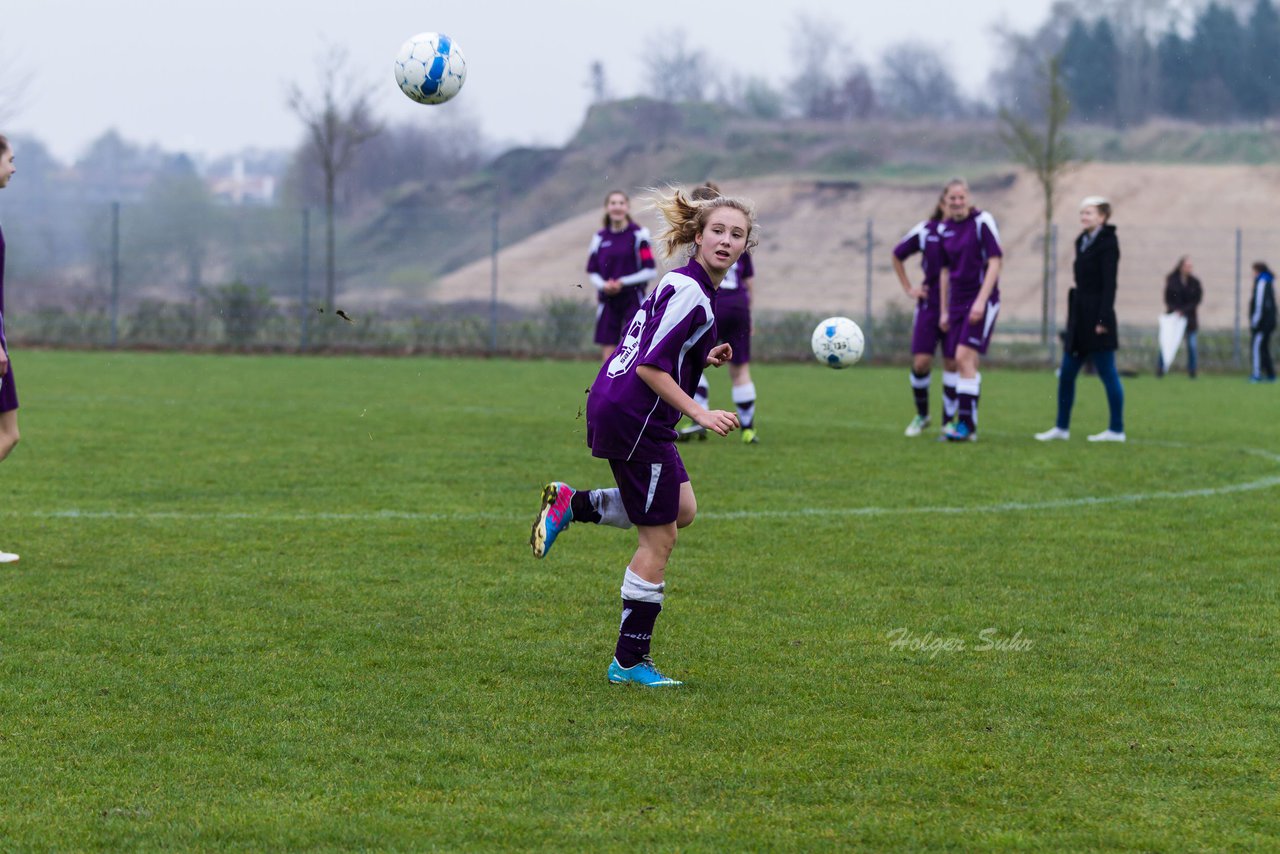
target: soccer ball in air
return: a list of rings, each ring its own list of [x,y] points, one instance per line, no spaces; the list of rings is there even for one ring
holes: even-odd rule
[[[395,63],[395,77],[400,88],[410,99],[423,104],[442,104],[458,94],[466,79],[466,60],[460,48],[448,35],[431,32],[425,32],[413,36],[401,47]]]
[[[862,330],[853,320],[845,317],[831,317],[818,324],[812,336],[812,348],[815,358],[833,368],[838,369],[853,365],[860,360],[864,349],[864,338]]]

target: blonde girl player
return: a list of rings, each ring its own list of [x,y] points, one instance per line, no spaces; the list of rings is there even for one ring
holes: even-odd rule
[[[957,372],[954,352],[946,349],[946,336],[941,325],[941,302],[939,280],[942,263],[941,232],[944,220],[943,201],[941,196],[930,217],[914,226],[895,247],[892,254],[893,268],[905,293],[916,302],[913,319],[910,381],[917,413],[903,432],[908,437],[918,436],[930,425],[929,398],[934,352],[943,344],[943,427],[955,417],[958,405],[956,393]],[[922,282],[918,285],[914,284],[907,273],[904,262],[918,252],[921,256]]]
[[[663,688],[682,684],[659,671],[649,655],[654,626],[664,601],[666,565],[676,543],[678,530],[691,524],[698,509],[694,491],[675,445],[675,426],[681,414],[722,437],[739,425],[734,413],[703,408],[691,398],[702,370],[726,364],[733,354],[730,344],[716,344],[715,298],[719,285],[744,251],[758,242],[754,210],[746,201],[722,197],[699,202],[676,190],[656,196],[655,205],[667,223],[661,242],[668,257],[689,253],[688,263],[665,276],[634,317],[623,341],[602,367],[590,389],[587,406],[587,440],[593,455],[609,461],[617,487],[577,491],[562,482],[547,483],[529,541],[536,557],[544,557],[563,530],[573,521],[637,528],[638,546],[623,575],[622,616],[613,659],[607,670],[608,681]]]
[[[946,336],[943,354],[954,353],[959,376],[956,383],[958,406],[956,421],[943,428],[943,436],[950,441],[976,441],[981,378],[979,371],[980,356],[987,351],[1000,307],[998,281],[1003,255],[996,222],[990,213],[971,207],[967,182],[957,177],[946,185],[942,203],[946,217],[942,231],[942,267],[940,271],[940,295],[944,309],[941,324]]]
[[[608,359],[644,298],[645,285],[657,275],[648,230],[635,223],[630,216],[630,198],[622,190],[613,190],[606,196],[603,228],[592,238],[586,270],[598,293],[597,323],[593,340],[601,347],[602,359]]]
[[[751,306],[754,282],[754,265],[751,253],[747,250],[728,272],[717,291],[716,308],[718,338],[721,343],[730,343],[733,355],[728,366],[732,388],[731,394],[742,430],[743,444],[758,444],[759,440],[754,425],[756,391],[750,372],[750,347],[752,331]],[[696,200],[711,200],[723,194],[714,182],[708,181],[693,191],[692,198]],[[706,407],[709,403],[709,385],[705,371],[699,380],[694,399],[700,405]],[[695,437],[706,440],[706,430],[699,425],[692,424],[679,430],[678,440],[683,441]]]
[[[2,229],[0,232],[0,460],[6,459],[19,440],[17,417],[18,399],[12,366],[9,360],[4,330],[4,285],[5,243]],[[5,136],[0,135],[0,189],[5,189],[16,170],[12,145]],[[19,560],[19,555],[0,550],[0,563],[13,563]]]

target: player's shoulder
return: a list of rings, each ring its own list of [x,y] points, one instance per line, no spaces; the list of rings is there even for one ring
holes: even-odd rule
[[[649,229],[637,223],[632,223],[631,227],[633,231],[634,238],[637,243],[651,241],[651,234]]]

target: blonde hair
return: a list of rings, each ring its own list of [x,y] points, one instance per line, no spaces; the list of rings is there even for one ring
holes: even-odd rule
[[[666,228],[658,237],[658,241],[666,258],[676,257],[682,250],[695,245],[697,235],[702,233],[712,213],[719,208],[729,207],[739,211],[745,215],[748,223],[747,250],[753,249],[759,243],[759,229],[753,204],[747,200],[719,195],[710,198],[706,188],[699,188],[687,196],[680,188],[669,188],[665,191],[652,190],[652,206],[660,212],[666,224]]]

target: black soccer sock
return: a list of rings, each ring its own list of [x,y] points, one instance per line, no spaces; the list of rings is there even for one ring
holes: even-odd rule
[[[649,655],[652,636],[656,620],[662,608],[661,603],[624,599],[618,640],[615,650],[615,657],[622,667],[628,668],[637,664]]]
[[[581,522],[599,524],[602,518],[601,514],[596,510],[591,501],[589,490],[581,490],[574,493],[570,502],[571,509],[574,521]]]

